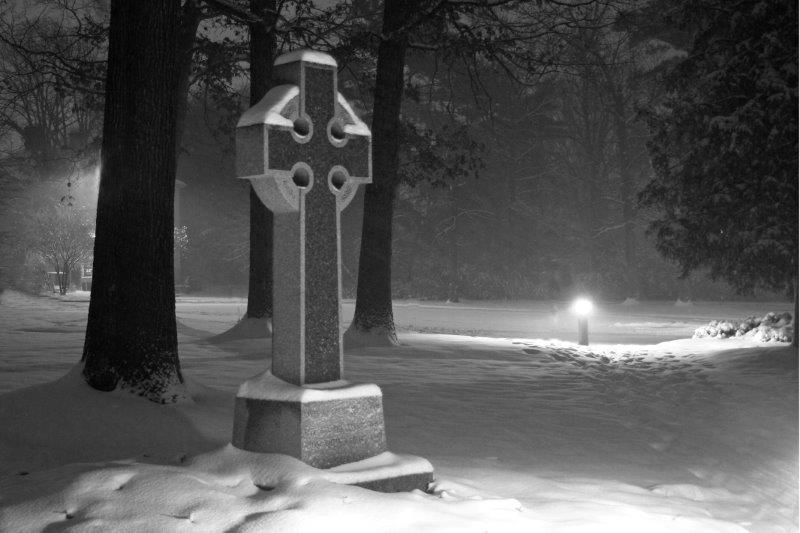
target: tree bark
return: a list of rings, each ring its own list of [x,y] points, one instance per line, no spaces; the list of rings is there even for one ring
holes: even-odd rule
[[[83,375],[89,385],[99,390],[125,389],[156,402],[175,401],[184,394],[177,347],[173,269],[173,213],[175,169],[176,110],[175,99],[178,81],[177,47],[180,18],[180,2],[176,0],[141,2],[112,0],[102,150],[102,162],[97,211],[93,281],[83,356]]]
[[[603,227],[606,221],[606,203],[604,197],[606,134],[605,118],[600,110],[597,91],[592,79],[592,69],[587,67],[580,70],[581,83],[576,88],[574,109],[564,116],[575,125],[569,128],[575,130],[579,161],[584,180],[579,192],[580,212],[578,216],[581,223],[582,235],[580,247],[582,252],[576,270],[600,278],[605,272],[605,239],[598,235],[598,229]],[[589,285],[594,286],[593,280]]]
[[[196,0],[186,0],[181,8],[180,21],[177,43],[178,78],[175,98],[176,106],[176,128],[175,143],[176,161],[180,159],[183,150],[182,145],[185,130],[190,90],[194,43],[198,27],[202,17],[202,12]],[[174,247],[174,276],[176,284],[181,284],[184,280],[182,268],[181,253],[179,247]],[[180,192],[175,195],[175,224],[180,226]]]
[[[459,220],[459,205],[458,184],[456,183],[450,185],[451,191],[450,205],[451,211],[452,225],[452,229],[449,236],[450,266],[451,271],[448,294],[448,300],[451,302],[459,302],[461,294],[460,257]]]
[[[247,318],[270,318],[272,314],[272,265],[273,251],[272,240],[273,214],[258,197],[251,185],[249,190],[250,206],[249,272]],[[276,0],[250,0],[250,8],[253,13],[260,15],[268,24],[250,24],[250,104],[254,105],[259,102],[272,86],[272,70],[277,48],[276,38],[274,28],[276,21]],[[268,30],[267,25],[273,30]]]
[[[181,9],[180,22],[177,43],[178,79],[176,93],[176,127],[175,146],[177,157],[181,155],[181,144],[183,137],[188,107],[188,99],[190,86],[194,44],[198,27],[202,17],[202,12],[196,0],[186,0]]]
[[[616,156],[620,182],[620,194],[622,205],[623,233],[623,240],[625,264],[625,298],[639,298],[640,288],[635,242],[635,225],[634,186],[631,178],[629,129],[625,114],[625,104],[621,97],[618,93],[615,97],[614,110],[614,126],[617,145]]]
[[[66,295],[68,291],[69,279],[69,275],[67,270],[65,266],[64,269],[60,268],[57,269],[57,273],[59,281],[59,295]]]
[[[796,277],[793,281],[794,295],[793,320],[792,327],[792,340],[791,345],[797,349],[800,344],[798,326],[800,322],[798,321],[800,312],[800,307],[798,301],[798,280]]]
[[[395,192],[398,184],[400,111],[403,94],[403,78],[408,38],[407,30],[402,32],[404,23],[413,15],[419,4],[419,0],[398,0],[384,3],[382,38],[378,52],[372,126],[373,184],[366,185],[355,314],[345,339],[346,344],[364,343],[356,340],[360,333],[371,333],[375,342],[397,344],[392,306],[391,273],[392,243],[392,228]]]

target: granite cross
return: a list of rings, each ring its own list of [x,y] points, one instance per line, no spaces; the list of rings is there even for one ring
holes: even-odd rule
[[[232,445],[248,452],[288,454],[315,468],[331,468],[353,463],[359,467],[348,471],[341,482],[384,491],[425,490],[432,478],[433,467],[426,459],[388,454],[380,387],[374,384],[354,384],[342,379],[341,307],[340,213],[352,199],[359,184],[371,182],[371,139],[369,130],[337,90],[336,60],[326,54],[305,50],[282,55],[275,62],[273,77],[281,84],[270,90],[262,100],[242,115],[237,128],[237,175],[250,181],[262,202],[274,213],[273,304],[273,368],[242,383],[235,401]]]
[[[250,181],[259,197],[274,214],[273,325],[272,374],[283,380],[298,385],[336,381],[342,378],[340,224],[340,213],[352,199],[360,183],[371,183],[371,139],[369,129],[356,115],[337,89],[337,65],[332,57],[318,52],[302,50],[280,56],[275,63],[273,78],[279,83],[261,101],[242,116],[237,126],[237,175]]]

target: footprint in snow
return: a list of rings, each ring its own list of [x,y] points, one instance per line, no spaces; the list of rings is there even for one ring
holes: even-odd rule
[[[568,362],[571,360],[569,356],[562,355],[557,352],[552,352],[547,355],[549,355],[554,359],[561,362]]]

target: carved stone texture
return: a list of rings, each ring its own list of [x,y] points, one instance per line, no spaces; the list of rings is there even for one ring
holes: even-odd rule
[[[299,51],[276,59],[273,75],[279,82],[261,101],[242,116],[237,127],[237,168],[239,177],[249,179],[260,198],[274,213],[274,261],[273,374],[288,382],[299,385],[334,381],[342,378],[342,344],[339,324],[341,309],[340,214],[352,199],[360,183],[371,183],[371,136],[368,128],[356,115],[337,89],[336,62],[328,55],[309,51]]]
[[[316,468],[325,468],[363,460],[386,451],[381,396],[363,397],[310,402],[253,399],[237,397],[235,406],[236,418],[246,419],[246,423],[239,425],[233,439],[234,446],[254,452],[281,453],[295,457]]]

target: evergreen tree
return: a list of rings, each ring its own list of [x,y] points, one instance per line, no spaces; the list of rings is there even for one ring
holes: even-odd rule
[[[743,293],[762,287],[777,290],[797,290],[798,224],[798,5],[794,0],[683,1],[682,26],[696,28],[692,50],[667,76],[667,97],[648,112],[652,137],[649,147],[656,175],[640,196],[642,204],[656,209],[658,217],[649,225],[661,253],[680,264],[685,274],[697,269],[708,269],[712,277],[724,279]]]

